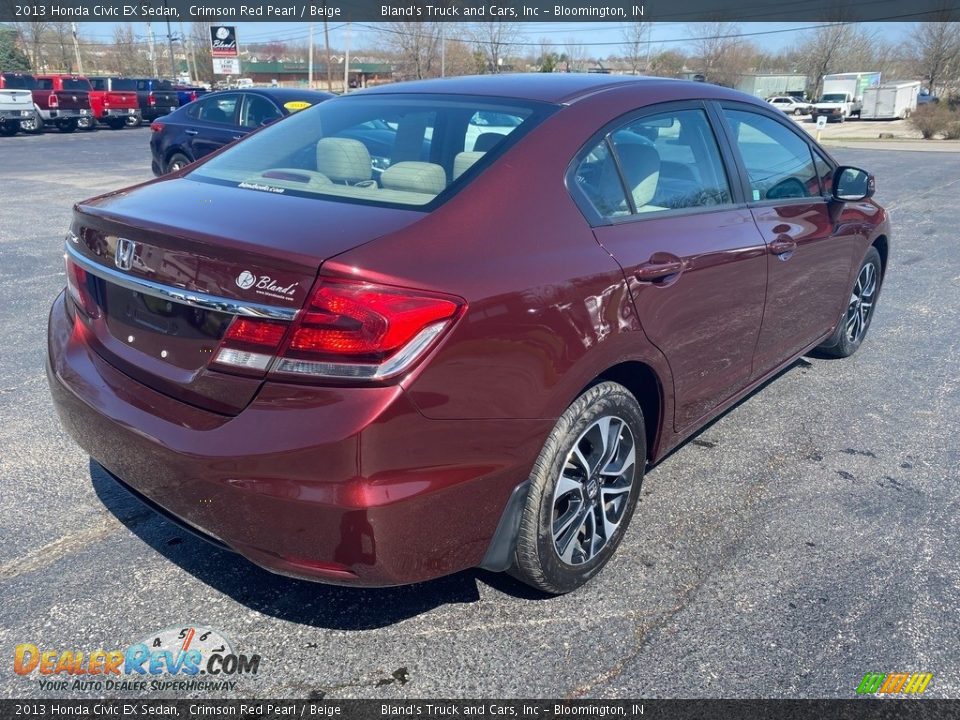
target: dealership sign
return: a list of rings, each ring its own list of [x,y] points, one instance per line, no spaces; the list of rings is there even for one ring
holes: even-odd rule
[[[215,25],[210,28],[211,38],[211,54],[213,58],[235,58],[239,56],[236,30],[235,26],[219,26]]]
[[[238,58],[215,58],[212,59],[213,65],[213,73],[219,75],[240,75],[240,62]]]

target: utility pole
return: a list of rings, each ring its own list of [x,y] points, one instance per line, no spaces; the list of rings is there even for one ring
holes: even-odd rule
[[[172,82],[176,82],[178,74],[175,64],[173,45],[169,15],[165,14],[166,18],[167,36],[169,55],[170,60],[171,78]],[[167,0],[163,0],[164,9],[167,10]]]
[[[327,90],[328,92],[332,92],[332,74],[328,24],[326,12],[326,3],[324,3],[324,37],[326,60],[326,68]]]
[[[77,72],[80,76],[84,74],[83,69],[79,46],[78,37],[77,24],[73,21],[71,25],[73,41],[77,66]]]
[[[350,28],[350,23],[348,23],[345,29],[344,38],[345,46],[344,69],[343,92],[345,95],[349,90],[349,50],[351,29]]]
[[[152,29],[152,23],[147,21],[148,49],[152,72],[152,77],[157,77],[158,75],[154,41],[154,37]]]
[[[446,53],[445,28],[445,23],[441,21],[440,25],[440,29],[441,37],[440,35],[441,51],[441,77],[445,77],[445,57]]]
[[[309,25],[308,63],[308,88],[313,89],[314,79],[314,24],[312,21]]]

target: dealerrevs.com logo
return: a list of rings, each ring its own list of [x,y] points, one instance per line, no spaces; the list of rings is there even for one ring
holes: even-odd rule
[[[933,673],[879,673],[867,672],[856,689],[857,695],[873,695],[877,694],[886,695],[902,694],[907,695],[918,695],[923,694],[933,677]]]
[[[42,648],[36,644],[24,643],[17,645],[14,652],[14,670],[17,675],[38,678],[40,690],[99,691],[200,691],[233,690],[237,684],[235,676],[258,673],[261,657],[257,654],[248,655],[235,652],[230,642],[216,630],[197,626],[166,629],[150,635],[122,650],[106,650],[80,651]]]

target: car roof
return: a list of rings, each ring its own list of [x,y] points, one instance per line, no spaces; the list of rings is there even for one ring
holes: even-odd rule
[[[744,97],[743,93],[700,82],[643,76],[620,76],[595,73],[519,73],[515,74],[471,76],[414,81],[378,86],[350,94],[376,94],[411,93],[481,95],[520,99],[558,104],[569,104],[596,93],[630,85],[634,85],[651,91],[680,86],[697,92],[691,92],[690,96],[717,97]]]
[[[204,98],[216,95],[239,92],[262,95],[272,98],[282,103],[290,100],[305,99],[317,102],[335,97],[335,95],[327,92],[306,89],[286,88],[252,87],[254,88],[234,88],[219,90],[203,96]]]

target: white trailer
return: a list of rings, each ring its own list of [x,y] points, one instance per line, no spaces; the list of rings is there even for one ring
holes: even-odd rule
[[[863,102],[861,113],[861,119],[903,119],[908,117],[916,108],[921,85],[919,81],[914,82],[886,83],[874,88],[864,89]]]

